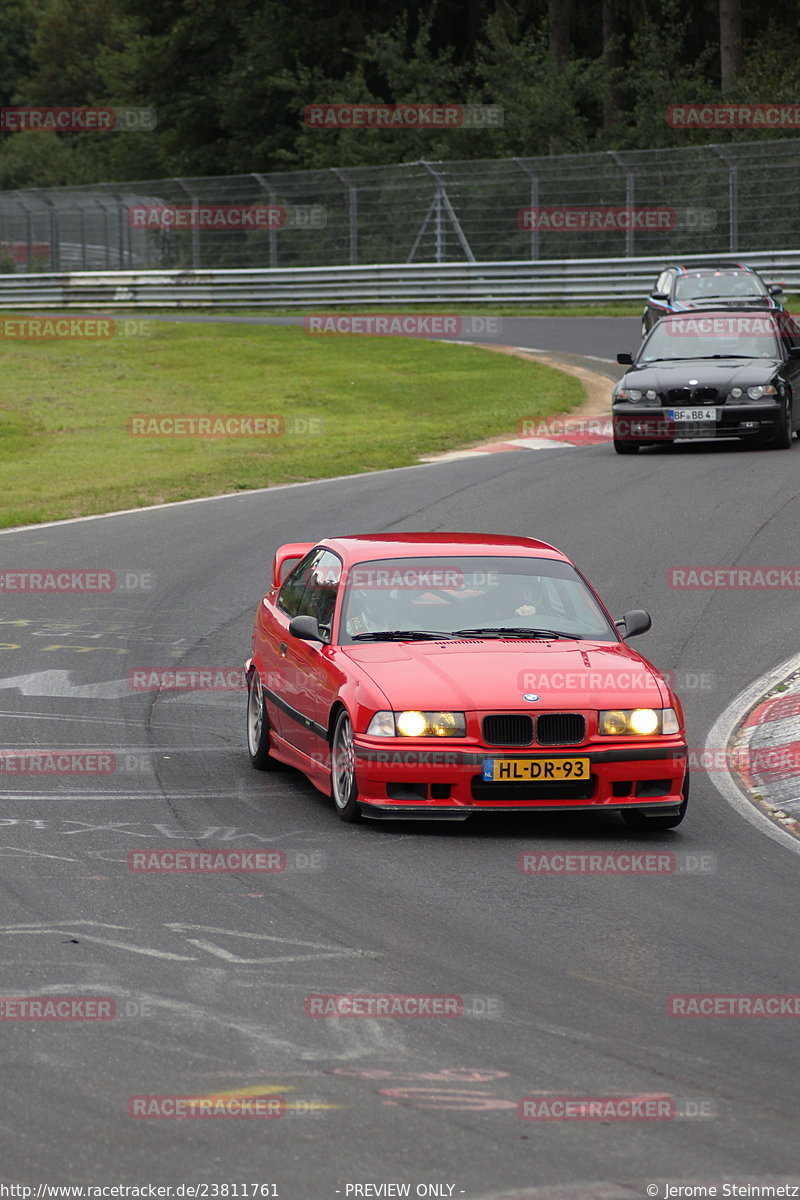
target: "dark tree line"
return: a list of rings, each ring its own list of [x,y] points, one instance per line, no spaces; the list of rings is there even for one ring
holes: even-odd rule
[[[127,105],[156,108],[159,125],[150,133],[81,134],[13,133],[0,138],[0,188],[136,179],[377,164],[420,159],[469,159],[662,146],[778,135],[746,131],[691,131],[671,129],[664,118],[668,104],[695,101],[796,101],[800,93],[800,2],[776,0],[764,7],[751,0],[159,0],[0,0],[0,102],[4,105]],[[455,102],[502,106],[503,126],[465,130],[313,130],[303,125],[302,114],[308,103]]]

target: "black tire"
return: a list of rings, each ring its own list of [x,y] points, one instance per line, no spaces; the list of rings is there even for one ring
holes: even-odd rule
[[[640,443],[631,441],[620,440],[615,437],[613,440],[614,449],[617,454],[626,455],[634,454],[638,453]]]
[[[658,831],[672,829],[679,825],[683,820],[687,810],[689,795],[689,774],[687,770],[682,791],[683,799],[676,814],[668,816],[648,816],[646,810],[639,809],[623,810],[621,814],[626,825],[631,829],[637,831]]]
[[[793,434],[791,401],[787,398],[784,404],[783,420],[777,434],[766,443],[768,449],[790,449],[792,445]]]
[[[248,692],[246,728],[247,746],[251,764],[254,769],[263,771],[276,769],[280,764],[269,754],[270,735],[262,684],[257,669],[253,668],[247,679]]]
[[[355,774],[355,758],[353,740],[352,722],[347,711],[342,709],[337,716],[331,740],[331,792],[335,808],[340,819],[349,823],[361,821],[361,808],[358,802],[358,792]]]

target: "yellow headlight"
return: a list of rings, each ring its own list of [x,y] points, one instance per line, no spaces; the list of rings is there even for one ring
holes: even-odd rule
[[[651,709],[636,709],[631,712],[630,719],[630,728],[633,733],[641,735],[649,735],[654,733],[658,730],[659,724],[659,717],[655,710]]]
[[[466,736],[466,718],[463,712],[406,710],[395,714],[397,735],[409,737],[455,737],[462,738]]]
[[[428,723],[424,714],[419,711],[410,710],[398,713],[396,720],[398,733],[404,736],[415,737],[421,736],[425,733]]]
[[[601,713],[600,728],[600,733],[608,735],[618,735],[625,734],[628,730],[628,720],[625,712],[617,710],[611,710]]]
[[[610,736],[647,736],[662,733],[662,716],[661,711],[648,708],[640,708],[631,710],[604,710],[599,713],[598,731],[601,735]],[[666,712],[671,713],[671,709]]]
[[[432,736],[459,736],[459,731],[457,731],[457,722],[454,714],[450,712],[436,712],[429,715],[429,731]]]

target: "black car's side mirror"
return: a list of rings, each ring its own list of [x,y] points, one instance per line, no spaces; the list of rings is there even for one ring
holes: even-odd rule
[[[302,640],[315,641],[323,641],[317,619],[309,615],[300,615],[292,618],[289,624],[289,632],[292,636]]]
[[[776,296],[784,294],[784,289],[778,285],[770,285],[768,288],[769,294],[772,296]]]
[[[633,361],[632,353],[628,352],[619,352],[616,357],[618,363],[622,365],[632,365]]]
[[[651,294],[650,299],[663,302],[668,300],[668,294],[663,292],[656,291]]]
[[[615,621],[615,626],[619,629],[622,636],[626,639],[646,632],[650,630],[652,623],[650,615],[646,610],[629,610],[619,620]]]

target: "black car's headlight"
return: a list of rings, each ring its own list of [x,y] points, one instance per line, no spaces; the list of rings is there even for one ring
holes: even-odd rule
[[[653,405],[658,404],[658,394],[655,390],[651,389],[644,390],[632,388],[620,388],[614,394],[614,401],[623,400],[638,403]]]
[[[774,399],[778,394],[778,390],[773,384],[767,385],[755,385],[745,388],[736,386],[732,388],[729,393],[729,399],[736,401],[742,399],[745,395],[749,400],[757,402],[762,399],[765,403],[772,403]]]

